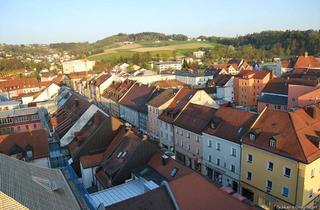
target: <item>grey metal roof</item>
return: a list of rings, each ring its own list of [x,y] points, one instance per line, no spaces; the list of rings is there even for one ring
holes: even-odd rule
[[[288,101],[288,97],[284,96],[277,95],[265,94],[261,96],[258,100],[262,102],[273,104],[283,105],[287,105]]]
[[[139,178],[141,179],[134,180],[105,190],[96,192],[97,193],[90,194],[91,199],[92,199],[97,207],[102,203],[104,207],[110,206],[111,205],[128,199],[142,194],[148,191],[155,189],[159,187],[157,184],[152,181],[147,181],[143,179]]]
[[[1,191],[23,205],[30,209],[44,210],[48,209],[59,210],[80,209],[80,208],[72,192],[64,178],[60,170],[40,167],[33,164],[24,162],[2,154],[0,154],[0,191]]]
[[[9,110],[1,111],[0,114],[0,118],[14,117],[19,116],[25,115],[29,115],[38,113],[38,108],[36,107],[27,107],[29,108],[24,108]]]

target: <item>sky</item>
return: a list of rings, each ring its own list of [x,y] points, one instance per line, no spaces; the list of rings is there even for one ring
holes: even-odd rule
[[[297,30],[320,29],[320,0],[314,0],[198,0],[0,0],[0,43],[18,44],[66,42],[80,42],[87,41],[92,42],[119,33],[131,33],[151,31],[169,34],[180,33],[195,37],[201,35],[211,35],[232,37],[265,30]]]

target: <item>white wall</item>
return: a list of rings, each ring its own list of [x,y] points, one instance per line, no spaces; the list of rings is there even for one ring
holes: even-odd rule
[[[139,121],[138,112],[125,106],[121,105],[120,106],[120,118],[126,121],[136,127],[139,128]]]
[[[229,179],[230,183],[234,180],[240,183],[240,174],[241,170],[240,166],[241,158],[241,145],[218,137],[203,133],[203,140],[202,144],[203,150],[203,162],[208,165],[211,165],[213,169],[216,168],[220,171],[224,171],[222,182],[223,185],[226,186],[228,185],[227,179]],[[232,148],[236,148],[236,157],[231,155]],[[220,152],[216,148],[216,142],[220,143]],[[231,164],[235,166],[235,173],[231,172]],[[220,160],[220,166],[216,165],[216,160],[218,157]],[[208,141],[211,141],[212,148],[208,147]],[[210,154],[212,162],[207,161]],[[203,172],[206,174],[206,171]]]
[[[91,184],[96,182],[95,179],[95,172],[97,168],[98,167],[88,168],[84,169],[82,166],[81,161],[80,164],[82,178],[82,181],[86,189],[92,186],[93,185]]]
[[[54,83],[51,84],[51,85],[46,88],[46,89],[42,91],[43,92],[32,101],[35,102],[46,101],[52,99],[53,96],[57,95],[60,89],[60,86],[59,86]]]
[[[50,168],[50,162],[48,157],[43,158],[35,159],[32,161],[32,163],[42,167]]]
[[[218,99],[222,99],[230,102],[233,102],[234,98],[234,93],[233,82],[233,78],[231,78],[223,87],[219,87],[215,88],[217,89],[217,97]]]

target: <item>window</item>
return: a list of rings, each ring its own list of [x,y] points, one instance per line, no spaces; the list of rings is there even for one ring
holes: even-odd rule
[[[211,148],[212,146],[212,141],[210,140],[208,140],[208,147]]]
[[[315,169],[312,169],[311,172],[311,178],[314,178],[315,174]]]
[[[291,173],[291,169],[286,167],[284,169],[284,174],[283,175],[287,177],[290,177]]]
[[[188,150],[191,150],[191,146],[192,145],[188,144]]]
[[[288,197],[289,193],[289,189],[287,187],[283,187],[282,190],[282,195],[286,197]]]
[[[308,194],[308,196],[310,199],[313,195],[313,189],[311,189]]]
[[[220,159],[218,157],[216,160],[216,165],[218,165],[219,167],[220,163]]]
[[[173,178],[177,173],[178,171],[178,168],[174,167],[171,172],[170,174]]]
[[[268,164],[267,169],[271,171],[273,171],[274,164],[272,163],[274,162],[268,161]]]
[[[199,136],[196,136],[196,140],[199,144],[200,138]]]
[[[236,149],[235,148],[231,148],[231,156],[236,157]]]
[[[272,139],[270,139],[269,142],[269,146],[275,148],[276,146],[276,140]]]
[[[196,148],[196,154],[199,155],[199,148]]]
[[[37,124],[33,124],[33,127],[36,128],[37,128]]]
[[[251,132],[249,136],[250,140],[254,141],[256,137],[255,134],[252,133]]]
[[[190,138],[190,132],[187,133],[187,138]]]
[[[211,155],[208,155],[208,161],[211,162],[212,162],[212,159]]]
[[[248,163],[252,163],[252,156],[253,155],[249,154],[247,156],[247,161]]]
[[[267,191],[270,191],[272,188],[272,181],[268,180],[267,179],[266,184]]]
[[[220,151],[221,147],[220,149],[220,143],[218,141],[216,144],[216,150]]]
[[[251,172],[247,172],[247,177],[246,175],[247,180],[251,180],[252,178],[252,173]]]
[[[231,169],[231,172],[235,173],[235,165],[231,164],[230,171]]]

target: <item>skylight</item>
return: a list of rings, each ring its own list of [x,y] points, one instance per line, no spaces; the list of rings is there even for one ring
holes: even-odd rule
[[[123,152],[122,151],[118,153],[117,158],[120,158],[121,157]]]
[[[170,175],[173,177],[175,177],[176,173],[177,175],[178,169],[179,168],[174,167],[171,172]]]

